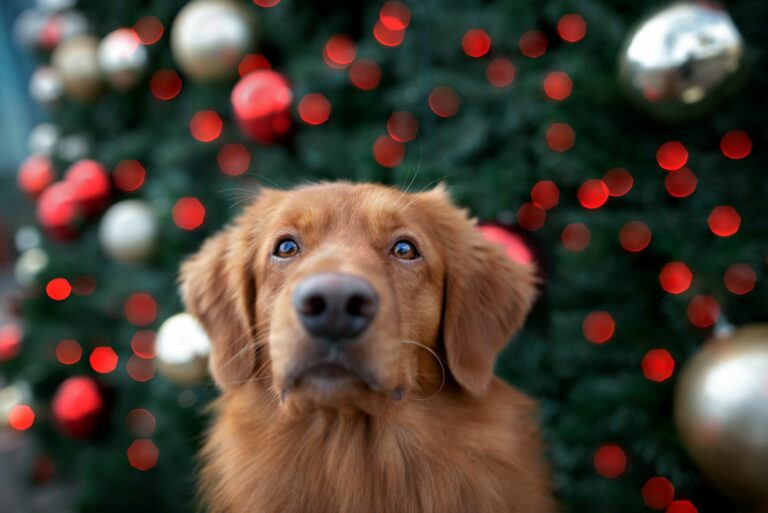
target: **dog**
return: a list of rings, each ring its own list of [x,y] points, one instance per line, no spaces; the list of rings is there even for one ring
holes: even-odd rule
[[[214,406],[214,421],[201,454],[200,486],[202,499],[212,513],[548,513],[557,510],[532,400],[492,375],[496,356],[523,322],[536,293],[535,269],[509,260],[502,248],[485,240],[465,211],[453,205],[443,184],[427,192],[409,193],[379,184],[320,183],[289,190],[262,189],[253,203],[229,226],[205,242],[199,251],[182,264],[180,278],[183,301],[211,337],[210,371],[222,394]]]

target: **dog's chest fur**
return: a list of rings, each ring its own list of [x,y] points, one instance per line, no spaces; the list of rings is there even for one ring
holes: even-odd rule
[[[397,406],[397,411],[382,418],[319,412],[302,420],[287,420],[280,417],[273,399],[261,392],[233,394],[222,399],[218,416],[204,451],[204,465],[201,477],[204,497],[212,513],[501,513],[542,513],[554,511],[540,461],[541,445],[533,423],[526,416],[534,408],[529,399],[496,380],[492,386],[493,402],[464,401],[459,408],[448,395],[442,400],[453,401],[452,408],[425,407],[414,400]],[[517,413],[503,417],[494,408]],[[490,417],[501,421],[489,423]]]

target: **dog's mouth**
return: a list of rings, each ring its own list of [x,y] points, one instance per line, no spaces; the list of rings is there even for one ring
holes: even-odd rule
[[[373,392],[379,391],[379,387],[377,382],[370,373],[366,372],[361,366],[353,364],[341,358],[327,358],[302,364],[292,371],[285,381],[282,395],[283,399],[296,391],[301,390],[323,397],[328,398],[347,394],[355,390],[367,390]]]

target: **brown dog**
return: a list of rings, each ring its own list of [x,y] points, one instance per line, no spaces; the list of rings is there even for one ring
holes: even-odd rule
[[[494,358],[523,321],[535,293],[533,270],[511,262],[500,248],[485,241],[464,212],[451,203],[443,186],[422,194],[408,194],[385,186],[339,183],[308,186],[289,191],[265,190],[235,223],[206,242],[200,251],[183,264],[181,279],[186,307],[200,320],[212,339],[211,371],[223,394],[218,402],[215,422],[203,452],[202,490],[210,510],[215,513],[541,513],[555,511],[534,414],[534,402],[493,376]]]

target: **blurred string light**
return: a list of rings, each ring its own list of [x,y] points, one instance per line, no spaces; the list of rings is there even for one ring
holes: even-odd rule
[[[594,453],[593,462],[596,472],[601,476],[608,479],[614,479],[619,477],[625,473],[627,465],[627,457],[625,452],[620,446],[613,444],[604,444]]]
[[[651,241],[652,237],[652,233],[646,224],[640,221],[629,221],[623,225],[619,235],[620,245],[627,251],[632,252],[639,252],[647,248]]]
[[[355,60],[357,52],[357,45],[351,37],[345,34],[338,34],[333,36],[327,41],[323,51],[323,58],[328,66],[337,69],[343,69],[349,66]]]
[[[631,189],[634,183],[631,173],[626,168],[612,168],[605,173],[603,177],[603,181],[608,189],[608,194],[612,197],[620,197],[626,195]]]
[[[559,152],[565,152],[572,148],[575,142],[575,133],[569,124],[562,122],[551,123],[547,130],[545,137],[548,147],[554,151]]]
[[[557,28],[558,33],[561,39],[569,43],[574,43],[579,41],[585,37],[587,25],[583,18],[577,14],[566,14],[558,21]]]
[[[130,344],[131,348],[134,354],[140,358],[147,359],[151,359],[156,356],[155,347],[155,343],[156,333],[151,330],[139,330],[132,336]]]
[[[182,82],[181,78],[175,70],[167,69],[160,69],[153,74],[150,80],[150,90],[152,94],[157,100],[168,101],[173,99],[179,95],[182,89]]]
[[[21,328],[15,324],[6,324],[0,328],[0,362],[7,361],[18,355],[21,349],[21,343],[23,334]]]
[[[667,508],[674,500],[675,489],[672,483],[666,478],[657,476],[647,480],[642,489],[641,492],[645,505],[652,509],[663,510]]]
[[[30,406],[25,404],[17,404],[10,408],[7,415],[8,424],[14,429],[21,431],[25,431],[33,425],[35,418],[34,412]]]
[[[79,362],[82,356],[83,351],[81,346],[76,340],[68,339],[64,339],[58,343],[55,349],[55,354],[58,361],[64,365],[73,365]]]
[[[96,281],[93,277],[87,276],[79,276],[74,278],[72,282],[72,290],[75,295],[83,296],[87,296],[91,294],[95,291],[96,287]]]
[[[277,6],[280,2],[282,0],[253,0],[253,3],[258,6],[266,8],[269,8]]]
[[[431,109],[436,115],[446,118],[455,115],[458,111],[460,104],[460,97],[453,88],[445,86],[434,87],[428,98],[428,103]]]
[[[306,123],[310,125],[319,125],[324,123],[329,119],[332,109],[331,104],[323,94],[319,93],[308,93],[299,101],[298,108],[299,117]]]
[[[582,330],[587,340],[596,344],[602,344],[607,342],[613,337],[615,330],[615,322],[612,316],[607,311],[596,311],[588,314],[585,318],[582,324]]]
[[[482,224],[477,227],[485,239],[503,247],[507,256],[513,261],[525,264],[529,264],[534,261],[534,257],[530,248],[519,234],[515,233],[500,226],[489,224]]]
[[[357,59],[349,68],[348,73],[350,81],[354,86],[362,90],[371,90],[376,88],[380,83],[382,75],[381,69],[376,62],[370,59]]]
[[[548,40],[541,31],[535,30],[530,30],[523,33],[518,42],[520,52],[525,56],[531,58],[537,58],[543,56],[546,52],[548,44]]]
[[[675,360],[667,350],[663,349],[651,349],[644,356],[641,363],[642,372],[647,379],[654,382],[662,382],[667,380],[673,375],[675,364]]]
[[[184,230],[193,230],[199,228],[203,223],[205,219],[205,208],[198,198],[190,197],[185,197],[179,199],[175,204],[172,210],[172,217],[176,226]]]
[[[544,226],[546,219],[546,212],[533,203],[527,202],[521,205],[516,214],[518,225],[522,228],[529,231],[536,231]]]
[[[716,235],[722,237],[728,237],[733,235],[738,232],[741,221],[741,217],[733,206],[717,206],[710,213],[707,220],[710,230]]]
[[[595,209],[599,208],[605,204],[609,197],[608,188],[602,180],[596,179],[591,179],[584,182],[580,187],[577,193],[578,200],[583,207],[587,209]]]
[[[395,47],[401,45],[404,39],[406,31],[404,30],[393,30],[389,28],[380,20],[374,25],[373,31],[374,37],[382,46],[389,47]]]
[[[573,84],[571,77],[565,72],[559,71],[553,71],[546,76],[543,82],[543,86],[546,96],[555,101],[561,101],[566,99],[572,94]]]
[[[462,38],[461,43],[462,48],[465,54],[471,57],[479,58],[487,54],[491,48],[491,39],[487,32],[482,29],[471,29],[466,32]]]
[[[544,210],[548,210],[555,207],[559,202],[560,192],[557,186],[553,181],[543,180],[537,182],[532,188],[530,193],[533,204]]]
[[[387,121],[386,127],[390,137],[396,141],[403,143],[411,141],[417,136],[419,124],[414,115],[407,111],[399,111],[391,114]]]
[[[206,110],[195,113],[190,121],[189,126],[190,132],[195,140],[206,143],[214,141],[221,135],[223,128],[223,122],[220,116],[215,111],[209,110]]]
[[[89,357],[89,363],[94,371],[101,374],[107,374],[112,372],[116,369],[118,362],[118,356],[114,349],[108,346],[98,346],[93,349]]]
[[[137,408],[130,411],[125,418],[125,425],[129,432],[136,437],[145,438],[151,437],[155,433],[156,427],[156,420],[153,414],[148,410],[144,408]]]
[[[698,513],[698,511],[693,504],[689,501],[680,500],[682,501],[675,501],[670,504],[665,513]]]
[[[146,439],[140,439],[133,441],[127,450],[127,457],[131,466],[140,471],[146,471],[154,468],[157,464],[159,457],[159,450],[155,444],[150,440]]]
[[[61,301],[66,299],[71,295],[72,289],[71,285],[67,279],[60,277],[49,280],[46,289],[46,293],[51,300]]]
[[[739,130],[734,130],[726,133],[721,140],[720,147],[723,155],[731,159],[737,160],[745,158],[751,153],[752,147],[752,141],[746,132]]]
[[[157,304],[153,297],[147,293],[133,293],[126,301],[124,305],[124,313],[127,320],[131,323],[137,326],[144,327],[155,321],[157,313]]]
[[[219,150],[217,157],[217,163],[221,171],[225,174],[232,176],[238,176],[247,172],[250,167],[252,158],[250,152],[243,144],[237,143],[228,143]]]
[[[157,43],[162,37],[164,33],[164,26],[156,16],[143,16],[137,20],[133,27],[133,29],[142,45],[151,45]]]
[[[258,70],[268,70],[272,69],[271,63],[267,60],[265,56],[261,54],[246,54],[241,60],[238,66],[238,73],[241,78],[251,72]]]
[[[112,177],[116,187],[125,192],[133,192],[137,190],[143,185],[146,175],[146,171],[143,165],[138,160],[122,160],[117,164],[112,173]]]
[[[26,194],[32,197],[37,197],[47,187],[54,182],[55,178],[54,168],[51,159],[47,155],[37,154],[32,154],[21,165],[18,172],[17,179],[19,189]]]
[[[405,30],[409,26],[411,19],[411,13],[407,5],[400,1],[394,0],[385,3],[379,13],[379,20],[384,26],[390,30],[399,31]]]
[[[690,288],[693,276],[689,268],[685,263],[679,262],[671,262],[664,265],[659,274],[659,281],[663,290],[671,294],[681,294]]]
[[[757,277],[755,271],[749,264],[743,263],[736,263],[729,266],[725,272],[723,278],[724,283],[728,291],[737,295],[743,295],[749,293],[755,288]]]
[[[688,160],[688,152],[684,145],[678,141],[672,141],[662,144],[658,149],[656,155],[656,159],[659,166],[666,171],[675,171],[685,166]]]
[[[489,83],[499,88],[509,86],[514,80],[516,73],[516,69],[513,63],[509,59],[503,58],[494,58],[488,65],[486,69],[486,75]]]
[[[129,358],[126,364],[126,371],[130,378],[137,382],[146,382],[152,379],[155,374],[155,364],[151,361],[140,358],[134,355]]]
[[[582,223],[570,223],[562,230],[561,239],[564,247],[570,251],[574,252],[578,252],[582,251],[588,247],[591,241],[591,233],[588,227]]]
[[[697,189],[697,179],[694,173],[687,167],[684,167],[678,170],[668,173],[665,178],[665,187],[669,195],[676,198],[682,198],[690,196]]]
[[[714,325],[720,316],[720,307],[716,300],[711,296],[701,295],[697,295],[691,299],[687,309],[687,315],[692,325],[702,328],[708,328]]]
[[[378,164],[384,167],[395,167],[401,163],[405,154],[405,146],[399,142],[387,135],[382,135],[377,138],[373,145],[372,149],[374,158]]]

